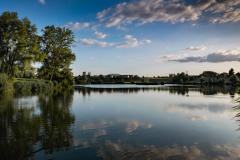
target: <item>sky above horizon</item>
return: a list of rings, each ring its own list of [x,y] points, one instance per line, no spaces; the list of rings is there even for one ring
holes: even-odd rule
[[[54,25],[71,29],[74,33],[76,42],[72,48],[76,56],[76,60],[72,65],[73,71],[75,75],[82,74],[83,70],[94,74],[110,74],[114,73],[127,74],[135,74],[148,76],[157,75],[167,75],[170,73],[187,72],[190,74],[198,74],[205,70],[210,70],[218,72],[227,72],[231,67],[240,72],[240,0],[60,0],[0,0],[0,14],[5,11],[12,11],[17,12],[20,18],[27,17],[37,26],[39,34],[44,27],[48,25]]]

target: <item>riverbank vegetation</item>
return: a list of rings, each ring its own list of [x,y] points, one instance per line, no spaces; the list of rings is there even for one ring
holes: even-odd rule
[[[0,92],[8,90],[14,90],[18,92],[32,92],[49,91],[49,89],[60,90],[72,88],[73,82],[73,74],[70,68],[70,64],[75,60],[75,54],[72,52],[71,47],[74,42],[74,36],[71,30],[64,28],[53,26],[46,26],[42,31],[42,35],[39,35],[36,26],[27,18],[20,19],[16,12],[4,12],[0,17],[0,88]]]
[[[122,75],[118,74],[102,75],[96,75],[92,76],[89,74],[83,73],[83,75],[78,75],[80,76],[75,77],[75,83],[78,84],[144,84],[148,85],[161,84],[178,84],[205,85],[230,85],[235,86],[239,85],[240,81],[240,73],[236,73],[235,74],[234,69],[230,69],[228,73],[218,73],[211,71],[205,71],[201,74],[197,75],[190,75],[185,73],[171,74],[168,76],[163,77],[159,76],[151,77],[142,77],[135,75]]]

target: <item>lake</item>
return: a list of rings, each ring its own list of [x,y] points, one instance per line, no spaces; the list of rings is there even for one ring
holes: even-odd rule
[[[57,159],[63,159],[72,160],[76,159],[97,160],[125,159],[138,160],[153,160],[151,159],[167,160],[240,160],[240,131],[238,131],[240,123],[238,118],[240,110],[236,101],[238,97],[234,88],[227,87],[223,88],[216,87],[174,86],[99,85],[89,85],[87,86],[79,86],[72,94],[56,95],[34,95],[30,96],[16,95],[15,96],[3,95],[0,98],[0,147],[1,159]]]

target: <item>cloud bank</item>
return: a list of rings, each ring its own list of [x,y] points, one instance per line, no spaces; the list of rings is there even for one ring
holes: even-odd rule
[[[240,22],[240,0],[202,0],[196,1],[192,3],[188,3],[183,0],[139,0],[135,1],[125,2],[118,4],[114,7],[109,8],[97,13],[97,17],[100,21],[105,23],[106,27],[113,27],[131,23],[136,22],[143,24],[147,23],[158,22],[183,23],[184,22],[195,22],[203,17],[207,18],[210,23],[215,23]]]
[[[163,57],[165,58],[169,58],[168,61],[183,62],[207,62],[212,63],[227,62],[240,61],[240,51],[230,50],[226,51],[219,52],[213,53],[211,53],[205,56],[189,56],[182,58],[177,58],[175,59],[171,57]],[[171,58],[173,59],[170,59]]]
[[[80,41],[83,45],[87,46],[91,46],[106,47],[110,47],[114,45],[113,43],[105,42],[106,41],[101,41],[94,39],[89,39],[83,38],[85,39],[81,39]]]
[[[140,40],[135,37],[132,35],[125,35],[123,39],[125,41],[121,42],[118,42],[114,43],[97,40],[100,39],[106,38],[101,34],[102,35],[98,34],[100,35],[96,35],[96,36],[98,39],[93,39],[91,38],[89,39],[85,38],[80,40],[81,44],[86,46],[90,46],[107,47],[124,48],[134,48],[138,47],[142,45],[146,45],[151,43],[152,41],[148,39]]]

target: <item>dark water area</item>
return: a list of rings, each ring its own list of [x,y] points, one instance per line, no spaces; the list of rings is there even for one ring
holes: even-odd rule
[[[239,96],[236,92],[236,88],[227,87],[165,86],[108,85],[91,85],[78,87],[73,93],[61,95],[50,95],[14,96],[4,95],[0,96],[0,147],[1,159],[7,160],[36,159],[61,159],[73,160],[77,159],[96,160],[109,160],[113,159],[122,160],[150,160],[154,159],[165,160],[239,160],[240,154],[240,140],[239,121],[240,111],[237,100]]]

